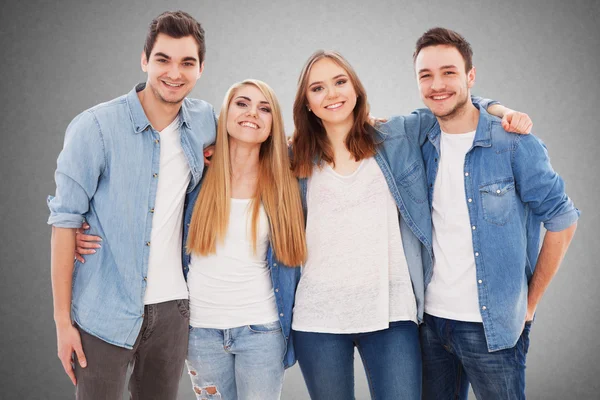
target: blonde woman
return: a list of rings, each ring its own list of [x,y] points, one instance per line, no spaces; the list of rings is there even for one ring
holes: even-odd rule
[[[187,364],[194,391],[199,399],[220,395],[224,399],[279,399],[283,385],[284,369],[294,364],[295,358],[290,331],[295,290],[300,276],[300,268],[292,268],[305,261],[306,251],[303,216],[298,184],[291,171],[281,111],[274,93],[269,86],[259,80],[246,80],[232,86],[226,94],[219,116],[215,151],[210,164],[201,182],[187,197],[184,215],[183,240],[187,245],[183,255],[183,271],[187,278],[189,293],[190,325]],[[80,241],[78,251],[86,255],[84,243]]]

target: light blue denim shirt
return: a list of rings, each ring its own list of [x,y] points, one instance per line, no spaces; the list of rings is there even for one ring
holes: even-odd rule
[[[145,290],[153,212],[159,174],[160,138],[158,132],[150,125],[136,93],[146,87],[142,82],[126,95],[94,107],[78,115],[67,128],[63,149],[57,160],[55,196],[47,198],[50,211],[48,224],[64,228],[79,228],[85,219],[91,227],[90,234],[102,237],[102,246],[93,257],[88,257],[85,264],[74,262],[72,301],[72,319],[84,330],[111,344],[131,349],[139,333],[143,319]],[[188,193],[199,183],[203,170],[203,148],[214,142],[216,135],[216,127],[213,106],[201,100],[185,99],[179,112],[181,144],[191,171],[191,178]]]
[[[562,231],[577,221],[579,213],[565,192],[564,182],[551,166],[546,148],[539,138],[532,135],[521,135],[508,133],[502,128],[500,120],[475,104],[480,111],[479,121],[472,147],[465,156],[464,171],[465,201],[468,208],[476,267],[479,305],[489,352],[514,347],[523,329],[527,308],[528,284],[536,265],[539,253],[541,223],[549,231]],[[440,127],[436,123],[423,140],[422,150],[427,172],[428,196],[431,204],[440,151]],[[430,282],[433,271],[431,265],[425,265],[425,286]]]
[[[282,332],[286,345],[286,352],[284,356],[283,363],[285,368],[289,368],[294,364],[296,360],[293,343],[293,337],[290,333],[292,317],[292,311],[294,303],[296,289],[300,278],[301,267],[289,267],[278,261],[270,243],[267,252],[267,265],[269,269],[278,311],[279,319],[282,328]],[[184,214],[184,232],[183,241],[184,245],[182,257],[185,277],[187,278],[191,257],[186,251],[185,245],[187,241],[194,205],[201,189],[202,181],[186,198],[186,206]]]

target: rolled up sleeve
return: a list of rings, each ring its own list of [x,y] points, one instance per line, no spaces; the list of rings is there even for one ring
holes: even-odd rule
[[[564,181],[552,168],[546,147],[541,140],[533,135],[519,135],[516,144],[516,148],[513,154],[513,168],[515,175],[517,188],[522,200],[528,204],[535,215],[544,223],[544,227],[549,231],[557,232],[566,229],[578,220],[580,213],[566,193]]]
[[[76,228],[80,227],[89,208],[89,204],[96,191],[99,179],[103,172],[106,164],[104,145],[99,125],[91,111],[86,111],[75,118],[67,128],[63,149],[57,160],[57,168],[55,173],[56,191],[54,196],[48,196],[47,201],[50,212],[50,216],[47,223],[56,227],[67,228]]]

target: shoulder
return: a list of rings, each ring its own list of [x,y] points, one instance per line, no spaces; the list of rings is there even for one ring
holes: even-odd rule
[[[184,101],[184,106],[186,110],[192,118],[210,118],[212,121],[214,118],[214,107],[209,103],[203,100],[192,98],[186,98]]]

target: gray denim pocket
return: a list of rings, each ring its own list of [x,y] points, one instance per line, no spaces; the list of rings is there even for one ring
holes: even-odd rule
[[[251,332],[256,333],[264,334],[273,333],[277,333],[281,332],[282,328],[280,323],[279,321],[276,321],[265,324],[248,325],[248,328]]]

